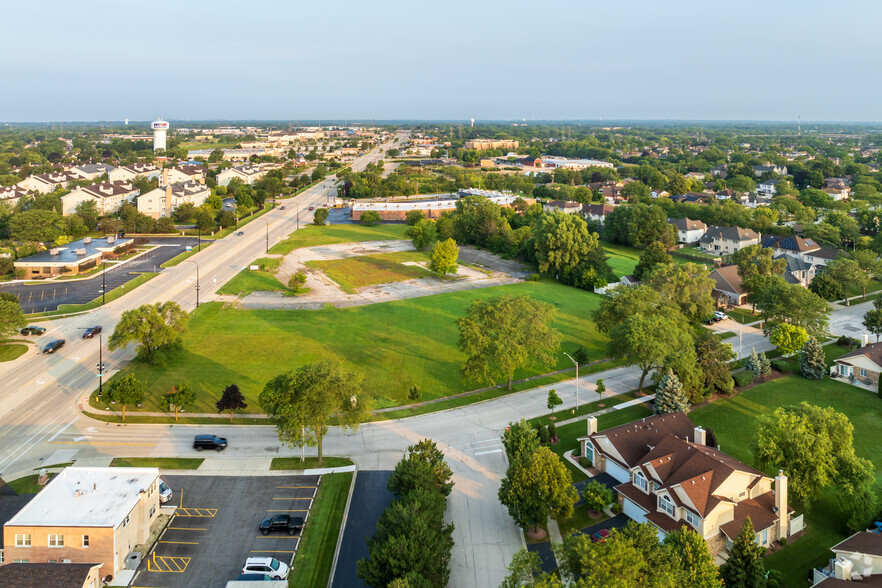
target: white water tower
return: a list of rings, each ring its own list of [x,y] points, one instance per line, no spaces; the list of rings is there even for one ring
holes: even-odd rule
[[[166,137],[169,127],[169,123],[160,119],[159,119],[151,123],[151,127],[154,133],[154,141],[153,148],[155,152],[161,149],[166,150]]]
[[[470,126],[473,127],[474,127],[475,120],[476,119],[472,118],[470,120]]]

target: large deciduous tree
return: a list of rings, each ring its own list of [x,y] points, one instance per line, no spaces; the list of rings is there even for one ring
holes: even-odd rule
[[[826,301],[800,285],[786,283],[783,278],[773,278],[757,295],[756,304],[762,315],[764,332],[768,335],[777,324],[786,323],[802,327],[810,335],[819,339],[825,339],[827,332],[830,310]]]
[[[540,447],[529,455],[509,465],[506,476],[502,481],[498,495],[500,502],[508,508],[509,513],[518,525],[525,527],[531,526],[535,529],[550,518],[563,519],[572,515],[574,505],[578,498],[578,493],[572,485],[572,476],[558,456],[546,447]]]
[[[502,435],[502,442],[510,463],[522,459],[531,454],[540,446],[540,441],[537,435],[536,429],[532,427],[523,419],[518,422],[510,423]]]
[[[862,268],[856,260],[841,257],[830,261],[824,269],[824,273],[828,274],[834,281],[842,285],[846,292],[849,287],[861,288],[864,297],[866,294],[866,288],[870,284],[871,280],[869,273]]]
[[[313,218],[313,225],[323,226],[326,222],[329,215],[329,210],[323,207],[322,207],[315,210]]]
[[[455,274],[458,270],[458,266],[457,262],[459,254],[459,248],[453,239],[446,239],[448,240],[437,242],[433,247],[429,264],[429,270],[438,277],[443,277],[447,274]]]
[[[608,348],[610,355],[617,359],[623,359],[630,365],[637,365],[642,371],[639,386],[641,391],[646,377],[652,370],[668,364],[686,349],[692,350],[693,342],[691,334],[683,322],[663,312],[649,314],[635,314],[610,330]]]
[[[108,349],[113,350],[126,347],[131,341],[140,344],[139,351],[150,364],[160,363],[165,360],[168,353],[178,348],[180,344],[180,334],[186,329],[187,315],[176,302],[170,301],[163,303],[149,304],[124,312],[108,342]]]
[[[405,235],[412,240],[414,247],[418,250],[424,250],[430,247],[436,240],[437,236],[436,223],[434,221],[421,218],[406,230]]]
[[[873,309],[867,311],[864,316],[863,320],[863,324],[868,330],[868,331],[876,336],[876,340],[878,343],[880,335],[882,335],[882,295],[877,295],[873,302]]]
[[[654,242],[649,244],[641,254],[638,262],[633,272],[634,276],[641,280],[650,275],[657,267],[673,265],[673,259],[662,244],[658,242]]]
[[[785,356],[789,356],[794,354],[803,348],[808,339],[808,335],[804,328],[786,323],[782,323],[775,326],[771,331],[770,338],[770,342],[778,347]]]
[[[230,384],[224,389],[221,398],[215,403],[218,412],[228,412],[230,417],[232,423],[234,411],[244,409],[248,406],[238,386],[234,384]]]
[[[388,489],[399,498],[414,490],[433,488],[445,496],[449,495],[453,486],[451,470],[444,459],[443,454],[434,442],[428,439],[424,439],[408,447],[407,454],[396,466],[388,481]]]
[[[260,406],[276,426],[280,441],[289,446],[317,446],[319,463],[323,463],[322,440],[328,429],[328,421],[334,416],[341,427],[354,431],[369,416],[373,405],[373,399],[362,391],[361,376],[342,368],[339,364],[328,361],[305,364],[297,369],[277,376],[266,384],[258,399]]]
[[[676,309],[691,321],[700,321],[710,316],[714,308],[713,290],[715,286],[714,280],[709,277],[709,271],[707,266],[694,263],[658,265],[648,274],[647,285],[660,294],[663,303]]]
[[[132,374],[129,374],[112,381],[108,387],[107,398],[109,401],[118,403],[122,405],[122,420],[125,421],[126,409],[129,404],[140,404],[145,399],[145,385]]]
[[[604,251],[600,245],[598,235],[589,231],[586,223],[580,216],[556,213],[543,216],[536,230],[534,242],[536,258],[540,272],[554,276],[558,276],[568,283],[573,283],[582,270],[594,269],[595,275],[604,276],[609,272]]]
[[[493,298],[476,300],[470,305],[467,315],[458,320],[459,334],[458,348],[468,355],[461,372],[465,380],[491,384],[496,383],[504,377],[510,391],[513,372],[518,369],[540,364],[546,366],[552,365],[560,345],[560,334],[552,325],[557,311],[552,305],[524,296],[502,295]]]
[[[19,332],[20,329],[24,328],[27,324],[24,314],[17,299],[11,300],[4,298],[0,300],[0,341],[6,340],[11,336]]]

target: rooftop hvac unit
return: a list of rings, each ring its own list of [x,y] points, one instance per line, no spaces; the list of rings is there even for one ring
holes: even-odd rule
[[[59,248],[51,248],[50,251],[50,255],[58,255],[60,251]]]
[[[84,248],[79,248],[81,249],[76,249],[75,252],[76,255],[81,256],[86,255],[86,249]]]
[[[92,238],[90,237],[85,237],[83,241],[84,241],[84,244],[88,244],[92,242]]]
[[[115,237],[111,236],[107,237],[107,243],[109,244],[113,244],[115,241]]]

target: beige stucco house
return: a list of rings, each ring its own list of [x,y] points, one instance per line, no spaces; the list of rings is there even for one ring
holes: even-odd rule
[[[712,253],[720,255],[728,255],[740,250],[751,245],[755,245],[760,243],[760,235],[751,229],[746,229],[739,227],[729,227],[711,226],[699,240],[700,246],[704,249]]]
[[[103,182],[75,189],[61,197],[62,203],[62,215],[68,215],[73,214],[80,203],[93,201],[100,215],[107,215],[117,211],[124,202],[133,202],[141,191],[130,183],[121,181]]]
[[[211,189],[207,186],[196,181],[190,181],[171,184],[153,190],[140,196],[137,200],[138,211],[153,218],[169,216],[174,209],[184,203],[190,203],[197,207],[203,204],[211,194]]]
[[[588,435],[579,439],[582,455],[590,459],[595,467],[621,482],[616,487],[623,513],[637,522],[653,524],[660,537],[685,525],[702,535],[713,555],[724,556],[749,516],[756,531],[758,545],[767,547],[776,540],[788,537],[802,528],[802,517],[791,521],[792,510],[787,503],[787,478],[782,472],[774,479],[706,444],[707,432],[693,423],[683,412],[651,416],[629,424],[598,432],[596,417],[588,418]]]

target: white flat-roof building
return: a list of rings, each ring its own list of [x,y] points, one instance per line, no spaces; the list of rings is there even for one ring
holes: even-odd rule
[[[541,161],[544,167],[555,168],[560,168],[578,170],[591,167],[614,168],[614,164],[598,160],[588,159],[573,159],[561,157],[547,156],[542,156]]]
[[[114,575],[125,566],[125,559],[135,546],[147,541],[159,509],[159,474],[156,468],[69,467],[54,477],[42,491],[4,525],[4,558],[10,562],[47,563],[51,561],[101,564],[101,576]]]

